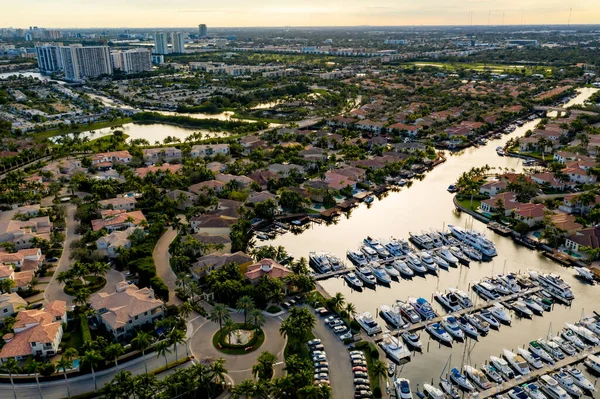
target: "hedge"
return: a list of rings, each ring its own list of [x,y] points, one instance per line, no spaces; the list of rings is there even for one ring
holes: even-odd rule
[[[83,340],[83,344],[90,343],[92,342],[92,338],[90,329],[89,328],[89,324],[87,318],[84,314],[80,314],[79,316],[80,320],[80,325],[82,338]]]
[[[249,353],[254,351],[260,347],[264,341],[265,337],[264,333],[262,329],[255,333],[252,339],[245,345],[236,345],[225,342],[225,337],[228,335],[224,329],[220,329],[213,335],[213,345],[221,352],[227,354],[237,355]],[[233,329],[233,330],[240,329],[254,329],[253,325],[241,323],[235,323]],[[252,349],[247,350],[245,349],[251,347]]]

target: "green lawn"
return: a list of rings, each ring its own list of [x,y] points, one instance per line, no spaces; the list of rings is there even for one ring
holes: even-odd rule
[[[480,206],[481,200],[475,199],[473,199],[472,204],[471,206],[471,201],[469,197],[469,199],[461,200],[456,200],[457,203],[463,207],[467,209],[469,209],[473,211],[476,211],[479,206]]]
[[[98,291],[103,288],[106,284],[106,280],[104,277],[96,276],[87,276],[83,278],[88,283],[84,286],[90,290],[90,293],[94,293]],[[64,292],[68,295],[74,296],[77,291],[83,287],[82,281],[77,280],[70,284],[65,285]]]
[[[253,338],[249,341],[247,345],[235,345],[226,343],[225,340],[227,334],[224,329],[221,329],[215,333],[212,339],[213,345],[222,353],[233,355],[241,355],[253,352],[259,348],[263,343],[266,338],[262,329],[258,331]],[[255,327],[249,324],[245,325],[244,323],[235,323],[234,329],[252,329]],[[251,346],[251,349],[247,350],[245,349]]]

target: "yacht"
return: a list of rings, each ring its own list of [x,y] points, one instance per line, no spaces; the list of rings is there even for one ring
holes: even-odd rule
[[[457,239],[462,241],[466,233],[464,229],[460,228],[460,227],[449,224],[448,227],[449,230],[452,235],[457,238]]]
[[[562,370],[552,374],[551,375],[566,392],[571,395],[578,398],[582,396],[583,392],[574,382],[572,376],[565,371]]]
[[[537,385],[533,383],[528,383],[530,384],[524,384],[522,387],[526,394],[532,399],[548,399],[546,395],[543,394]]]
[[[397,368],[396,364],[393,362],[388,361],[387,364],[387,373],[389,377],[393,377],[395,375]]]
[[[326,253],[320,252],[309,252],[309,263],[315,270],[318,273],[324,274],[325,273],[331,272],[332,269],[330,264]]]
[[[427,251],[422,251],[417,254],[420,258],[421,262],[424,266],[430,270],[431,270],[432,266],[435,266],[435,263],[431,254]],[[438,268],[434,269],[437,270],[437,269]]]
[[[443,293],[438,291],[434,294],[434,298],[449,312],[456,312],[461,310],[462,306],[459,304],[457,296],[453,292],[447,293]]]
[[[449,249],[448,247],[443,247],[438,251],[438,255],[444,260],[450,264],[454,265],[458,262],[458,258],[455,257]]]
[[[477,250],[467,245],[461,245],[459,248],[464,254],[473,260],[480,262],[484,259],[481,253]]]
[[[559,275],[553,274],[545,274],[539,276],[539,281],[542,286],[551,294],[556,296],[564,301],[568,302],[573,300],[574,296],[571,290],[569,285],[562,280]]]
[[[504,356],[511,366],[522,375],[530,374],[531,370],[530,369],[527,361],[520,355],[518,355],[511,351],[504,348],[503,352]]]
[[[414,324],[418,323],[422,321],[421,317],[417,311],[408,303],[398,300],[397,301],[398,306],[399,304],[400,311],[403,317],[409,321],[413,324]]]
[[[457,299],[460,305],[465,309],[473,307],[473,303],[468,294],[456,288],[449,288],[448,291],[456,296]]]
[[[498,276],[513,293],[518,293],[521,289],[514,274],[509,274],[502,276]]]
[[[405,252],[403,251],[401,242],[393,238],[386,245],[385,243],[385,248],[394,256],[400,256],[404,255]]]
[[[494,285],[484,282],[479,282],[477,281],[473,283],[473,290],[480,296],[484,299],[491,301],[499,299],[499,295],[495,291]]]
[[[495,329],[498,329],[500,325],[499,321],[493,316],[489,310],[485,309],[483,309],[477,314],[475,314],[485,321],[488,322],[491,327]]]
[[[387,322],[393,327],[397,329],[402,329],[407,328],[411,325],[402,318],[398,305],[391,307],[387,305],[381,305],[379,309],[380,309],[380,313],[383,319]]]
[[[551,336],[550,339],[553,342],[557,344],[560,348],[566,355],[571,356],[575,355],[577,353],[577,349],[567,341],[561,337],[559,336]]]
[[[414,244],[419,248],[429,250],[429,249],[433,249],[434,247],[433,241],[431,239],[427,234],[423,234],[419,235],[417,234],[409,233],[410,239],[410,241]]]
[[[582,320],[581,325],[597,335],[599,335],[600,337],[600,322],[599,322],[594,318],[589,318],[591,319],[586,319]]]
[[[359,266],[355,268],[355,273],[358,278],[362,280],[365,284],[370,285],[372,286],[376,284],[376,279],[375,277],[371,271],[367,266]]]
[[[501,375],[495,367],[491,365],[484,365],[482,369],[482,370],[490,381],[499,384],[503,383],[503,379]]]
[[[412,253],[408,253],[406,259],[408,265],[414,272],[418,273],[423,274],[427,272],[427,270],[422,264],[419,257],[416,254]]]
[[[508,324],[510,325],[512,320],[511,316],[509,312],[503,305],[499,303],[495,303],[490,309],[491,314],[498,320],[503,323]]]
[[[450,252],[457,258],[460,263],[466,265],[467,267],[470,263],[469,259],[459,248],[455,246],[450,246],[452,247],[449,247]]]
[[[401,336],[406,343],[411,347],[419,352],[422,348],[422,343],[420,340],[419,336],[414,333],[409,332],[405,332],[401,334]]]
[[[599,345],[600,341],[596,335],[589,330],[583,327],[567,323],[565,323],[566,327],[571,330],[586,341],[589,342],[594,345]]]
[[[369,195],[365,197],[364,201],[366,204],[370,204],[373,203],[374,199],[375,198],[371,195]]]
[[[502,296],[506,296],[512,294],[512,291],[505,285],[504,285],[502,281],[496,278],[485,278],[481,280],[492,285],[493,285],[494,289],[495,292]]]
[[[432,258],[435,264],[436,264],[441,268],[445,270],[447,270],[449,267],[449,263],[438,255],[434,254],[432,254]]]
[[[379,344],[384,351],[393,361],[398,362],[403,359],[411,357],[410,351],[401,343],[399,339],[395,337],[390,334],[384,334],[382,340]]]
[[[387,285],[391,283],[391,279],[390,277],[385,270],[383,266],[376,262],[370,262],[367,266],[370,268],[377,281],[382,284],[386,284]]]
[[[539,380],[540,385],[542,390],[549,398],[554,399],[570,399],[570,397],[564,389],[560,387],[558,383],[555,379],[548,375],[542,375]]]
[[[326,256],[332,269],[335,271],[337,271],[345,269],[346,267],[342,261],[336,256],[332,254],[328,253]]]
[[[574,384],[578,386],[583,390],[589,392],[596,390],[594,386],[583,374],[580,370],[573,367],[566,368],[566,370],[570,375],[573,379]]]
[[[354,287],[360,288],[363,287],[363,282],[358,278],[354,272],[350,272],[346,274],[345,273],[344,278],[348,284]]]
[[[497,253],[496,249],[493,243],[488,239],[487,239],[483,233],[472,232],[465,235],[465,242],[472,246],[483,254],[485,257],[489,258],[496,257]],[[471,244],[474,239],[475,243]]]
[[[358,322],[368,335],[372,335],[380,333],[382,330],[380,326],[376,323],[372,316],[370,312],[364,312],[356,317],[356,321]]]
[[[421,297],[419,298],[409,297],[408,302],[419,314],[423,320],[428,320],[433,319],[436,315],[428,301]]]
[[[479,332],[483,334],[487,334],[489,331],[489,323],[473,314],[468,314],[464,316],[471,325],[476,328]]]
[[[538,341],[531,341],[528,348],[532,353],[537,355],[538,356],[544,361],[550,364],[554,364],[555,362],[552,356],[542,347]]]
[[[552,310],[552,306],[553,304],[552,300],[545,298],[543,298],[537,295],[530,295],[530,298],[537,304],[545,311],[548,312]]]
[[[487,390],[493,386],[483,372],[469,365],[464,365],[463,369],[466,374],[477,387],[483,390]]]
[[[527,305],[523,300],[519,299],[519,300],[514,301],[511,305],[513,308],[521,317],[530,318],[533,316],[533,312],[531,311]]]
[[[443,343],[445,343],[449,345],[452,345],[453,339],[448,333],[440,324],[441,323],[434,323],[427,325],[425,328],[433,337],[438,339],[439,340]]]
[[[459,392],[457,388],[452,384],[451,380],[448,379],[448,376],[444,377],[440,376],[440,386],[445,393],[447,399],[460,399],[461,397]]]
[[[378,260],[378,255],[376,250],[369,246],[364,245],[360,247],[361,252],[363,253],[368,263],[370,261]]]
[[[531,298],[529,297],[524,297],[522,300],[526,305],[528,308],[532,310],[532,312],[538,315],[542,315],[544,313],[544,309]]]
[[[528,350],[524,348],[517,348],[518,353],[535,369],[539,369],[543,367],[543,363],[541,359],[537,354],[533,353]]]
[[[457,368],[453,368],[450,372],[450,379],[457,385],[462,389],[468,392],[472,392],[475,388],[473,386],[466,377],[462,374],[460,372]]]
[[[410,277],[414,276],[414,272],[404,261],[397,259],[392,262],[392,267],[393,267],[400,272],[399,273],[403,275],[403,276]]]
[[[458,322],[455,317],[451,316],[446,316],[442,318],[441,324],[444,328],[454,339],[459,341],[463,341],[465,337],[464,333],[460,327]]]
[[[377,245],[380,245],[379,241],[369,236],[367,236],[363,241],[364,244],[369,246],[373,248]]]
[[[444,242],[441,233],[436,231],[430,231],[428,234],[434,245],[434,247],[438,248],[442,246],[443,246]]]
[[[585,366],[597,373],[600,373],[600,357],[599,357],[595,355],[588,355],[588,356],[584,362]]]
[[[581,267],[574,267],[574,269],[577,273],[577,275],[585,280],[592,282],[594,282],[595,278],[595,276],[593,272],[591,272],[589,268]]]
[[[490,356],[491,363],[502,376],[508,380],[513,378],[515,377],[514,373],[505,360],[495,356]]]
[[[527,395],[521,387],[518,386],[513,388],[508,392],[509,397],[512,399],[529,399],[528,395]]]
[[[410,382],[408,379],[402,378],[395,378],[394,383],[395,390],[396,394],[396,398],[401,399],[413,399],[413,397],[410,386]]]
[[[445,399],[445,395],[443,391],[429,384],[424,384],[423,386],[424,394],[427,398],[434,399]]]
[[[542,338],[540,338],[536,341],[541,345],[543,349],[551,355],[554,359],[558,360],[562,360],[566,357],[565,356],[564,352],[560,349],[559,345],[555,343]]]
[[[457,320],[459,328],[467,335],[474,339],[477,339],[479,334],[477,328],[470,324],[467,319],[463,316],[464,317],[458,317]]]
[[[352,262],[354,265],[359,266],[366,265],[368,261],[367,260],[362,252],[353,250],[349,250],[348,252],[347,250],[347,256]]]
[[[395,278],[393,277],[398,278],[400,274],[400,272],[395,268],[394,268],[392,264],[388,263],[387,263],[383,265],[383,267],[385,271],[390,277]]]
[[[378,257],[383,260],[389,260],[393,259],[393,256],[383,245],[379,244],[373,247],[373,248],[377,253]]]
[[[564,328],[561,332],[561,336],[566,340],[572,344],[574,346],[580,349],[586,349],[588,346],[578,337],[576,333],[575,334],[572,330]]]

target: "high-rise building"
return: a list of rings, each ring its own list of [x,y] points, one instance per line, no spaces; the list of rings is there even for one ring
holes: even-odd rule
[[[168,54],[168,43],[166,34],[163,32],[155,32],[154,35],[154,49],[153,53],[158,54],[164,55]]]
[[[60,46],[52,45],[36,45],[35,47],[38,63],[38,67],[41,73],[50,73],[58,71],[63,68]]]
[[[205,24],[200,24],[199,27],[199,36],[202,37],[206,37],[207,35],[207,25]]]
[[[172,53],[184,53],[185,51],[184,44],[185,42],[183,33],[179,32],[172,32],[171,35]]]
[[[141,48],[139,49],[112,52],[111,56],[114,69],[119,69],[125,73],[137,73],[152,70],[152,56],[150,51]]]
[[[77,81],[87,78],[91,78],[106,74],[112,74],[112,66],[110,54],[108,46],[90,46],[84,47],[79,44],[75,44],[68,47],[61,47],[61,56],[63,63],[64,72],[66,80]]]

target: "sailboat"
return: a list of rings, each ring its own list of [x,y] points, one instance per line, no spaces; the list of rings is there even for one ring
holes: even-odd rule
[[[453,385],[449,379],[449,375],[444,373],[450,365],[451,361],[451,356],[450,356],[443,369],[440,375],[440,386],[445,393],[452,399],[457,399],[461,397],[457,389]]]

